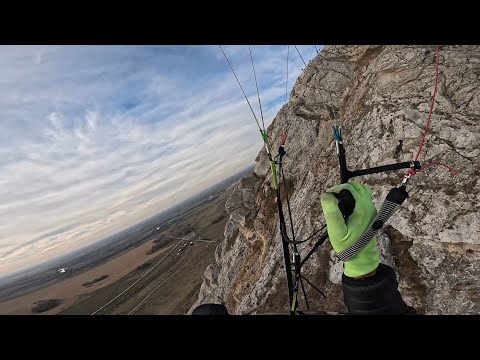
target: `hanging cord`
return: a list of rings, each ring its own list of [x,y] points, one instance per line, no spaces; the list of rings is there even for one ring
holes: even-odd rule
[[[302,290],[304,297],[304,299],[306,304],[307,310],[310,310],[308,300],[306,294],[305,288],[303,282],[303,278],[301,275],[300,280],[300,282]]]
[[[299,241],[295,240],[291,240],[285,237],[285,241],[290,244],[301,244],[306,242],[313,238],[313,237],[326,228],[326,224],[319,229],[315,231],[307,238],[303,240]],[[280,174],[281,178],[281,179],[285,184],[285,177],[283,169],[283,162],[279,167]],[[291,228],[293,229],[293,225],[291,221],[292,217],[291,216],[291,209],[289,203],[289,201],[287,201],[287,205],[288,215],[289,215]],[[288,198],[288,190],[286,186],[284,186],[285,190],[286,197]],[[293,231],[292,229],[292,233],[293,235]]]
[[[297,294],[298,296],[299,285],[301,285],[307,307],[309,309],[308,301],[303,282],[304,280],[317,291],[324,295],[321,291],[317,288],[301,274],[301,266],[303,263],[323,241],[319,242],[309,253],[304,261],[301,260],[297,245],[299,243],[304,242],[310,239],[325,227],[317,231],[304,241],[298,242],[295,239],[290,203],[282,163],[283,156],[286,155],[284,148],[286,138],[286,134],[282,131],[282,139],[279,154],[280,158],[278,162],[273,161],[267,142],[267,137],[265,129],[263,113],[252,53],[249,45],[250,56],[255,79],[256,87],[261,114],[263,129],[260,126],[258,119],[235,72],[223,48],[219,46],[237,81],[254,117],[261,134],[264,140],[271,167],[274,184],[277,194],[277,199],[279,210],[280,224],[287,276],[287,280],[289,292],[291,314],[295,315],[298,302]],[[281,176],[285,186],[285,191],[292,236],[293,241],[289,239],[287,234],[280,197],[280,190],[277,178],[276,164],[278,164]],[[288,248],[288,243],[293,244],[294,252],[294,268],[292,269],[290,259]],[[287,70],[286,93],[285,103],[287,103],[288,95],[288,68],[289,46],[287,47]],[[292,271],[295,273],[295,284],[292,280]],[[299,52],[301,59],[305,63]],[[321,238],[325,238],[325,233]],[[298,48],[295,47],[299,53]]]
[[[438,67],[439,61],[438,56],[439,48],[437,45],[436,50],[436,73],[434,91],[432,98],[430,109],[426,126],[420,143],[419,148],[415,157],[415,161],[417,161],[419,157],[421,151],[424,144],[425,138],[428,131],[429,125],[431,120],[431,116],[433,112],[433,109],[436,95],[437,91],[438,79]]]
[[[303,282],[304,280],[325,298],[325,294],[320,290],[301,274],[302,265],[311,257],[318,247],[324,243],[328,237],[325,231],[318,241],[303,259],[301,259],[296,245],[307,241],[326,228],[325,224],[321,229],[317,230],[306,239],[302,241],[294,241],[296,240],[290,242],[293,243],[296,257],[294,262],[295,264],[295,275],[296,282],[294,296],[298,290],[298,281],[302,287],[302,291],[308,308],[308,301]],[[323,101],[322,104],[330,119],[334,123],[336,116],[330,92],[327,90],[331,105],[333,114],[333,119],[330,111],[328,111]],[[293,233],[293,226],[287,186],[285,186],[288,213],[290,220],[290,225]],[[280,174],[285,184],[285,177],[283,168],[280,163]],[[291,311],[296,311],[296,295],[292,304]],[[297,47],[295,46],[296,49],[305,65],[306,65]],[[285,143],[284,138],[282,135],[282,145]]]
[[[432,162],[424,166],[418,170],[416,171],[418,172],[422,171],[429,167],[434,165],[441,166],[445,167],[446,168],[451,172],[457,176],[460,176],[460,173],[459,173],[451,167],[449,165],[438,162]]]
[[[280,230],[282,242],[287,280],[287,284],[289,293],[289,301],[291,309],[291,315],[295,315],[295,310],[297,302],[297,297],[300,272],[298,253],[295,243],[294,232],[292,226],[292,232],[294,241],[295,255],[294,261],[295,265],[295,283],[293,283],[292,272],[290,258],[289,244],[290,240],[287,233],[281,200],[279,183],[277,179],[277,172],[276,167],[277,163],[272,158],[267,141],[267,135],[264,127],[260,132],[264,140],[270,164],[274,186],[276,191],[278,211],[279,211]],[[250,54],[255,80],[259,104],[262,115],[262,123],[264,126],[263,119],[263,113],[260,98],[258,84],[256,76],[252,53],[250,47],[249,48]],[[282,137],[282,144],[279,151],[279,155],[280,159],[278,163],[281,169],[282,158],[285,153],[283,146],[285,142],[285,135],[283,132]],[[290,221],[291,219],[291,214],[289,211]]]
[[[265,132],[265,127],[263,113],[261,102],[260,98],[258,84],[255,69],[254,65],[253,58],[250,46],[249,47],[249,51],[252,65],[254,76],[256,87],[259,104],[261,115],[261,117],[263,129]]]
[[[308,298],[304,287],[303,280],[321,294],[325,298],[326,298],[325,294],[314,285],[306,278],[301,273],[302,266],[305,262],[314,252],[328,237],[324,233],[317,243],[310,251],[302,261],[297,245],[297,244],[302,243],[310,239],[327,226],[325,225],[320,229],[315,232],[309,237],[302,241],[296,241],[294,231],[290,203],[289,204],[288,188],[285,181],[285,177],[281,159],[280,158],[279,167],[281,178],[284,184],[287,203],[287,206],[290,223],[293,241],[287,241],[293,244],[294,250],[294,262],[295,282],[293,285],[293,297],[291,305],[291,312],[293,315],[296,311],[298,299],[297,295],[298,293],[298,285],[301,285],[302,290],[308,310],[309,310]]]
[[[295,44],[294,46],[298,53],[301,59],[305,66],[306,67],[307,65],[304,60],[301,54]]]
[[[303,284],[301,280],[301,260],[300,256],[295,239],[295,236],[291,211],[289,200],[288,191],[288,187],[286,183],[282,164],[282,160],[285,153],[280,151],[279,156],[280,154],[278,163],[281,179],[284,185],[285,193],[286,196],[288,213],[292,236],[293,241],[288,241],[293,244],[293,269],[289,269],[290,271],[294,270],[294,276],[295,282],[292,282],[292,296],[290,302],[290,309],[291,315],[295,315],[298,304],[299,284],[304,290]],[[305,291],[303,293],[308,305],[308,300]],[[283,150],[283,145],[279,148]],[[279,195],[280,190],[281,189],[277,190]]]
[[[279,165],[282,179],[284,186],[287,204],[288,215],[291,228],[292,238],[292,242],[296,251],[297,251],[296,244],[295,236],[294,232],[292,215],[289,199],[288,191],[288,187],[285,178],[283,167],[281,163]]]
[[[238,78],[228,58],[221,45],[219,45],[220,48],[235,77],[238,83],[254,117],[265,145],[265,149],[268,157],[271,169],[273,185],[276,190],[278,189],[278,181],[276,172],[276,168],[273,160],[268,142],[268,138],[265,130],[260,127],[258,120],[254,111]],[[252,59],[252,65],[253,63],[253,57]],[[257,89],[258,91],[258,86]]]
[[[423,135],[421,139],[419,147],[417,153],[415,157],[415,161],[417,161],[419,157],[421,151],[424,145],[425,140],[429,127],[430,123],[436,96],[437,92],[438,79],[439,69],[439,46],[436,46],[436,71],[434,91],[432,98],[430,109],[427,121]],[[460,176],[460,174],[456,171],[449,165],[437,162],[432,162],[419,169],[418,171],[419,172],[424,170],[429,167],[434,165],[438,166],[442,166],[446,168],[455,175]],[[409,177],[416,174],[418,172],[410,167],[406,173],[404,177]]]
[[[238,83],[247,102],[254,117],[260,132],[262,132],[262,129],[259,124],[258,120],[245,92],[233,68],[230,62],[221,45],[219,45],[220,48],[233,73]]]

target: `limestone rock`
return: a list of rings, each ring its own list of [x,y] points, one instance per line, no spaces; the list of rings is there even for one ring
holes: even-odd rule
[[[268,129],[268,137],[273,140],[272,149],[277,149],[284,130],[291,140],[287,145],[288,158],[284,161],[296,237],[302,240],[322,226],[324,222],[319,199],[322,192],[339,183],[338,162],[333,140],[332,125],[341,124],[343,128],[348,168],[357,169],[413,160],[427,121],[435,79],[435,46],[327,46],[308,65],[296,81],[288,102],[278,113]],[[436,314],[480,314],[480,220],[478,215],[480,204],[479,166],[480,142],[480,46],[445,46],[440,50],[438,90],[429,131],[420,158],[424,164],[435,161],[450,164],[462,174],[457,178],[443,168],[432,167],[414,176],[409,183],[409,197],[379,236],[377,244],[383,262],[397,270],[400,291],[406,301],[421,313]],[[228,201],[226,207],[230,217],[225,229],[225,239],[217,248],[215,263],[206,269],[198,300],[191,309],[204,302],[224,302],[231,313],[237,314],[288,311],[288,297],[275,198],[267,155],[263,149],[258,156],[254,173],[241,181]],[[311,309],[337,311],[344,310],[341,282],[342,264],[333,259],[331,245],[327,243],[320,247],[303,268],[304,275],[327,295],[325,300],[306,284]],[[377,209],[390,189],[402,181],[402,171],[356,178],[372,187]],[[314,239],[299,248],[304,256],[313,245]],[[303,295],[298,302],[304,308]]]

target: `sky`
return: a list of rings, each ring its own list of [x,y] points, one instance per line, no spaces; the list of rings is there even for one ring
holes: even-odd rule
[[[262,145],[255,119],[218,45],[176,46],[37,46],[0,46],[0,273],[4,274],[37,264],[93,243],[167,209],[252,164]],[[295,48],[290,45],[289,58],[289,80],[286,84],[287,46],[251,46],[266,128],[285,102],[285,85],[289,94],[304,65]],[[248,45],[222,45],[259,119],[260,113]],[[306,63],[317,54],[314,45],[296,45]]]

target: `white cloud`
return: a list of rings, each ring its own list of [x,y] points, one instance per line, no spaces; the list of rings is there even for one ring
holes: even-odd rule
[[[166,46],[0,46],[0,217],[0,272],[9,271],[59,255],[102,238],[171,206],[252,163],[262,144],[253,116],[218,46],[173,47]],[[286,46],[252,46],[266,124],[267,127],[285,101]],[[257,95],[247,46],[224,46],[254,109],[259,116]],[[300,73],[303,63],[290,48],[289,91]],[[302,46],[306,53],[312,49]]]

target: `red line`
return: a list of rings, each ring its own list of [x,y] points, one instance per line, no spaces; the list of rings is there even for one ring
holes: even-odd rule
[[[438,76],[438,63],[439,59],[438,58],[439,46],[437,46],[436,49],[436,73],[435,86],[433,95],[429,114],[427,122],[422,139],[421,140],[420,145],[415,158],[415,161],[417,161],[424,143],[425,139],[429,126],[433,109],[435,98],[437,92]]]
[[[435,86],[429,113],[427,122],[420,144],[419,148],[415,157],[415,161],[417,161],[424,144],[425,140],[427,134],[433,111],[433,108],[437,91],[438,81],[439,55],[439,50],[440,46],[436,46],[436,69]],[[460,177],[460,174],[448,165],[441,163],[437,162],[433,162],[424,166],[417,171],[422,171],[429,167],[434,165],[441,166],[445,167],[451,172]],[[414,169],[410,169],[406,172],[405,176],[410,175],[414,175],[418,172]]]
[[[458,172],[448,165],[442,163],[436,162],[432,162],[424,166],[420,169],[417,171],[422,171],[429,167],[434,165],[441,166],[445,167],[446,168],[451,172],[458,176],[460,176],[460,174]]]

